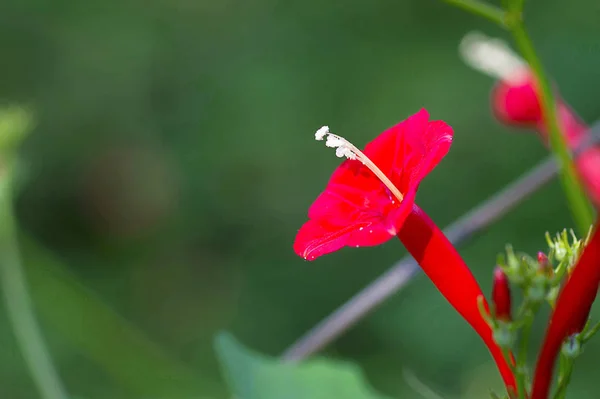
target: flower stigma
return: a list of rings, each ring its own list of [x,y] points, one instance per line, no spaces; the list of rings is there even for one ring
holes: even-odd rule
[[[316,131],[315,138],[317,141],[321,141],[326,137],[325,145],[330,148],[335,148],[337,157],[342,158],[344,157],[351,160],[358,160],[377,176],[380,180],[401,203],[403,199],[403,195],[387,176],[359,149],[343,137],[331,133],[328,126],[324,126]],[[391,203],[395,203],[393,199]]]

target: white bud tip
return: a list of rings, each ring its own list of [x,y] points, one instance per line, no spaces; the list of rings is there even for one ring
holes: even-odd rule
[[[527,65],[525,61],[518,56],[504,41],[496,38],[491,38],[479,32],[473,31],[464,36],[459,46],[459,52],[464,62],[472,68],[497,79],[504,80],[510,80],[519,72],[525,69]]]
[[[315,134],[315,139],[319,141],[324,139],[324,137],[330,132],[328,126],[323,126],[317,130]]]

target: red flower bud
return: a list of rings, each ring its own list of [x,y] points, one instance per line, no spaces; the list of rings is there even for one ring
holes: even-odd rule
[[[539,100],[533,75],[528,70],[520,72],[509,81],[499,81],[493,90],[492,95],[492,109],[497,118],[506,124],[511,125],[534,128],[543,118],[541,105]]]
[[[496,267],[493,274],[492,300],[494,305],[495,314],[495,318],[499,320],[510,321],[511,319],[511,294],[508,279],[502,268]]]
[[[539,91],[533,75],[530,71],[522,70],[514,73],[509,79],[502,80],[497,83],[492,92],[492,109],[497,118],[502,122],[509,125],[536,129],[544,142],[548,142],[548,127],[544,118],[539,96]],[[600,147],[596,146],[583,151],[576,161],[576,166],[583,183],[586,187],[589,195],[596,206],[600,208]],[[587,126],[570,108],[560,97],[555,87],[555,90],[558,122],[570,149],[575,149],[582,141],[588,137]]]
[[[548,259],[547,255],[543,252],[539,251],[537,255],[537,259],[539,264],[542,266],[547,265],[548,261]]]
[[[548,258],[546,254],[540,251],[537,255],[537,259],[539,266],[539,267],[541,270],[545,270],[549,268],[549,262]]]

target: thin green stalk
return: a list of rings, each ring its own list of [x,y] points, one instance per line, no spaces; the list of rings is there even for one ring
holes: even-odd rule
[[[524,4],[524,0],[503,0],[502,3],[502,7],[509,12],[516,13],[521,13],[523,9]]]
[[[518,356],[518,364],[525,365],[528,351],[529,337],[531,333],[531,329],[533,324],[534,316],[537,311],[537,306],[534,308],[530,308],[524,317],[526,318],[522,328],[519,347]]]
[[[472,13],[483,17],[497,24],[502,27],[506,27],[505,18],[505,12],[500,8],[483,2],[478,0],[442,0],[447,3],[456,6]]]
[[[10,176],[4,163],[1,173],[2,173],[0,185],[0,278],[8,316],[17,341],[25,361],[30,371],[34,383],[43,399],[67,399],[67,395],[56,370],[53,365],[35,317],[27,287],[26,278],[23,271],[15,233],[15,223],[11,191]]]
[[[559,161],[560,168],[559,175],[579,232],[583,235],[587,234],[594,220],[594,211],[580,183],[566,140],[561,131],[556,111],[556,103],[549,83],[537,54],[523,24],[521,17],[518,13],[510,18],[509,28],[521,53],[529,65],[536,79],[540,92],[544,118],[549,130],[549,138],[550,146]]]
[[[582,339],[582,343],[584,343],[586,342],[594,336],[600,329],[600,322],[598,322],[591,328],[584,330],[584,335]]]
[[[564,399],[566,394],[567,388],[569,384],[572,375],[573,369],[573,361],[574,360],[570,359],[563,362],[564,366],[565,367],[561,367],[562,376],[559,379],[559,383],[556,391],[554,395],[553,394],[553,399]]]
[[[537,310],[537,306],[531,307],[525,301],[523,305],[529,307],[524,316],[525,320],[521,331],[519,343],[519,349],[517,353],[515,373],[518,390],[518,398],[527,398],[527,377],[526,373],[527,367],[527,360],[528,346],[530,339],[531,331],[535,314]]]
[[[508,348],[502,348],[501,347],[503,356],[506,362],[509,366],[512,372],[516,377],[517,371],[517,367],[514,363],[514,358],[510,349]],[[521,389],[521,385],[519,383],[518,379],[516,379],[517,391],[518,397],[519,399],[523,397],[525,397],[520,394]],[[511,396],[515,392],[511,390],[512,391]]]

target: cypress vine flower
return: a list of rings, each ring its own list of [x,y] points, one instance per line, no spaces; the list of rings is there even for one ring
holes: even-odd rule
[[[306,259],[311,260],[345,246],[359,247],[379,245],[396,236],[412,208],[420,182],[448,152],[452,141],[453,129],[442,121],[429,121],[429,114],[423,109],[414,115],[384,132],[366,146],[363,152],[341,137],[330,133],[327,126],[318,130],[315,137],[322,140],[326,137],[326,146],[335,148],[338,156],[348,158],[334,172],[325,190],[311,206],[308,213],[309,221],[303,225],[298,234],[294,246],[296,253]]]
[[[320,256],[336,251],[345,246],[354,247],[379,245],[397,236],[441,293],[482,338],[495,360],[509,391],[514,391],[515,381],[511,370],[505,359],[501,349],[494,340],[492,330],[480,311],[477,301],[484,297],[481,289],[471,272],[454,247],[439,228],[414,202],[420,182],[441,160],[449,150],[453,136],[453,129],[443,121],[429,121],[429,113],[424,108],[414,115],[385,131],[367,145],[363,152],[343,138],[330,132],[329,127],[324,126],[315,133],[316,140],[326,140],[326,146],[336,149],[336,156],[348,158],[334,171],[325,189],[310,207],[308,214],[309,220],[300,228],[294,243],[295,253],[307,260],[313,260]],[[488,313],[488,306],[484,299],[483,305]]]
[[[481,34],[471,33],[464,38],[460,49],[464,59],[472,67],[494,77],[498,80],[492,92],[491,100],[493,112],[500,121],[508,125],[533,129],[537,131],[544,143],[548,146],[548,128],[545,122],[540,99],[538,87],[534,77],[526,63],[517,56],[506,44],[499,40],[488,38]],[[593,146],[581,152],[575,162],[577,170],[588,193],[596,207],[600,209],[600,146]],[[563,100],[556,89],[556,102],[559,125],[570,149],[574,150],[588,138],[588,127]]]

